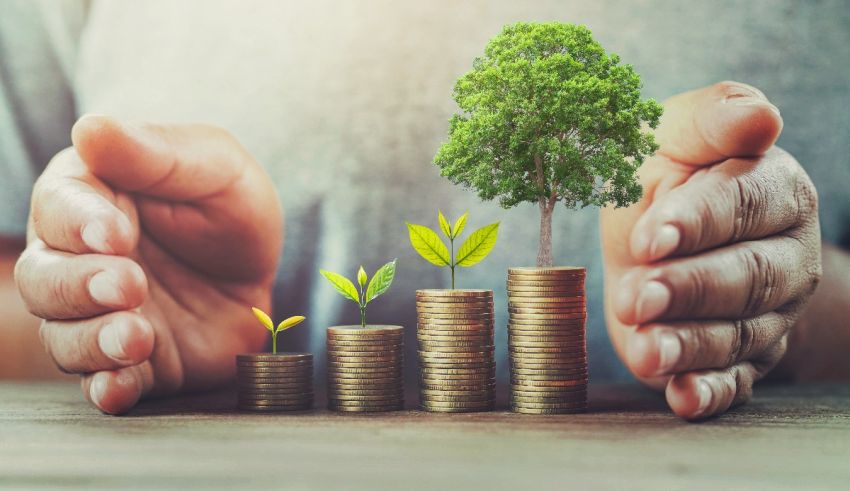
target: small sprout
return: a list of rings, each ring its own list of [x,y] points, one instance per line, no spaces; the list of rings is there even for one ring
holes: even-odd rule
[[[350,280],[339,274],[322,269],[320,272],[342,296],[358,304],[360,312],[361,327],[366,327],[366,307],[368,303],[387,291],[391,285],[395,275],[397,259],[387,263],[377,270],[367,286],[368,276],[361,265],[356,276],[360,291]]]
[[[283,320],[275,327],[270,316],[260,309],[252,306],[252,311],[254,315],[266,329],[270,331],[272,335],[273,345],[273,353],[277,354],[277,334],[291,328],[303,322],[306,318],[303,316],[293,316]]]
[[[442,212],[438,210],[438,218],[441,231],[450,241],[451,252],[445,245],[436,232],[425,226],[407,223],[411,245],[424,259],[439,267],[449,266],[451,270],[451,277],[452,289],[455,289],[455,266],[469,267],[475,265],[486,257],[493,249],[497,241],[499,222],[484,226],[471,234],[463,243],[455,257],[454,248],[454,241],[465,228],[469,212],[462,214],[451,227]]]

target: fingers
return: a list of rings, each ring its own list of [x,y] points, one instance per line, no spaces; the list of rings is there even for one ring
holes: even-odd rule
[[[817,193],[810,179],[799,165],[790,155],[775,147],[756,163],[749,160],[731,159],[691,178],[680,186],[656,198],[635,225],[630,238],[632,255],[638,262],[647,263],[671,256],[698,252],[729,243],[766,237],[817,220]]]
[[[207,125],[173,125],[165,126],[124,122],[106,116],[88,115],[79,119],[72,129],[72,140],[83,161],[94,174],[119,189],[175,201],[188,201],[201,199],[222,191],[239,178],[246,160],[246,152],[226,131]]]
[[[142,304],[148,291],[145,273],[135,261],[125,257],[91,254],[77,255],[51,250],[38,241],[31,244],[22,255],[15,267],[15,279],[22,297],[31,313],[44,319],[65,319],[86,318],[112,311],[132,309]]]
[[[139,230],[135,224],[135,209],[127,195],[115,193],[96,179],[85,167],[73,149],[67,149],[57,154],[34,185],[32,198],[31,221],[35,234],[53,249],[77,253],[126,254],[135,247]]]
[[[664,114],[655,135],[660,147],[659,153],[678,163],[692,165],[705,165],[733,157],[744,157],[761,155],[772,146],[780,134],[783,124],[779,111],[758,89],[742,83],[726,81],[711,86],[677,95],[664,102]]]
[[[141,397],[149,393],[153,385],[153,371],[150,362],[145,362],[141,364],[110,371],[102,371],[83,376],[81,382],[81,388],[84,395],[88,400],[102,411],[109,414],[121,414],[126,412],[134,406]]]
[[[622,277],[612,300],[612,307],[618,319],[626,325],[644,324],[658,320],[699,319],[736,319],[753,317],[773,310],[792,301],[808,297],[819,282],[819,250],[812,250],[806,243],[791,237],[778,236],[757,241],[742,242],[694,256],[666,261],[653,265],[636,267]]]
[[[739,362],[759,357],[776,345],[789,330],[796,317],[796,312],[784,311],[772,312],[753,318],[734,321],[723,321],[719,320],[653,324],[641,326],[630,334],[625,362],[636,375],[647,378],[658,377],[696,370],[725,368]]]
[[[742,362],[722,370],[705,370],[673,376],[666,387],[666,396],[669,406],[680,417],[691,420],[701,419],[722,413],[732,407],[746,402],[751,398],[753,384],[777,364],[786,351],[786,338],[785,336],[757,362]]]
[[[68,373],[87,373],[104,370],[112,370],[139,364],[148,359],[152,352],[154,344],[154,331],[151,325],[141,316],[133,312],[123,311],[77,321],[44,321],[40,331],[42,343],[48,353],[62,370]]]

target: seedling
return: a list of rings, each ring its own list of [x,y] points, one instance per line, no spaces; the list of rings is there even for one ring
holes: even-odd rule
[[[252,311],[254,315],[266,329],[270,331],[272,335],[272,350],[273,354],[277,354],[277,336],[278,334],[299,324],[306,319],[304,316],[293,316],[283,320],[275,327],[269,315],[260,309],[252,306]]]
[[[510,208],[524,202],[536,203],[540,210],[540,235],[537,266],[552,266],[552,214],[557,203],[562,202],[569,208],[606,205],[627,206],[641,199],[642,189],[636,178],[637,169],[658,147],[650,133],[643,130],[642,124],[656,129],[663,108],[653,99],[641,100],[641,79],[631,65],[621,64],[617,54],[606,53],[587,27],[552,22],[548,23],[518,23],[507,26],[486,45],[483,56],[475,59],[472,70],[458,79],[452,94],[461,111],[450,119],[449,139],[433,159],[443,175],[453,182],[475,190],[484,201],[498,198],[501,207]]]
[[[391,285],[395,274],[397,261],[395,259],[379,268],[367,285],[368,276],[361,264],[356,276],[359,288],[355,287],[354,283],[342,275],[322,269],[320,272],[342,296],[358,304],[360,314],[361,326],[366,328],[366,308],[369,302],[386,292]]]
[[[449,266],[451,273],[451,281],[452,289],[455,289],[455,266],[468,267],[473,266],[481,261],[491,252],[497,241],[499,222],[487,225],[473,232],[460,247],[456,257],[454,249],[454,241],[464,229],[468,218],[468,212],[460,216],[452,227],[441,211],[437,210],[440,229],[450,241],[450,251],[436,232],[425,226],[406,222],[412,247],[426,260],[439,267]]]

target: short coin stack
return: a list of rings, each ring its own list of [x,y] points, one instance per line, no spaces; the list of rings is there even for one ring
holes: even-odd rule
[[[493,300],[493,290],[418,290],[417,295],[417,337],[419,346],[420,386],[420,403],[423,410],[437,412],[472,412],[493,410],[495,402],[495,382]]]
[[[339,412],[376,412],[402,410],[404,405],[403,388],[403,328],[399,326],[331,326],[327,331],[328,381],[328,408]]]
[[[300,411],[312,408],[314,399],[313,382],[313,355],[309,353],[263,353],[259,354],[244,354],[236,356],[238,393],[238,409],[248,411]]]
[[[509,268],[507,286],[509,305],[509,349],[511,380],[511,407],[514,412],[533,414],[551,414],[584,412],[587,404],[587,359],[585,339],[586,301],[584,285],[586,270],[578,267],[552,267],[548,268]]]

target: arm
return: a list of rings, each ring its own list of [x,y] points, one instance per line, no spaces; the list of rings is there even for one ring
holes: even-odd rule
[[[822,252],[823,276],[821,282],[800,319],[791,332],[786,355],[777,369],[777,377],[799,381],[816,381],[835,380],[850,381],[850,359],[847,355],[847,350],[850,345],[850,322],[847,315],[850,310],[850,253],[835,246],[825,245]]]

